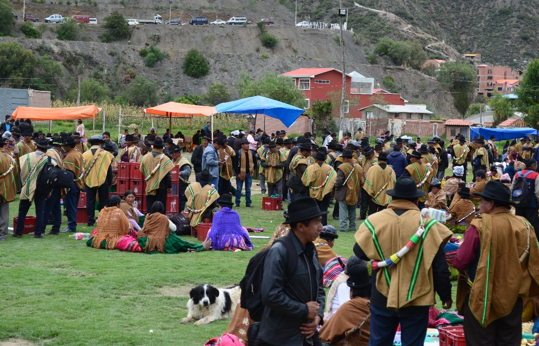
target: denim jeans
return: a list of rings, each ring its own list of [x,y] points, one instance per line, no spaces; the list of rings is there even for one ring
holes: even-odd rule
[[[237,184],[236,197],[235,202],[236,206],[240,205],[241,196],[243,187],[245,182],[245,186],[246,194],[245,192],[246,205],[251,205],[252,201],[251,200],[251,192],[252,178],[250,174],[246,174],[245,176],[245,180],[241,181],[243,180],[236,179]]]
[[[59,186],[52,189],[51,196],[47,199],[44,211],[43,230],[44,233],[49,217],[49,216],[52,211],[53,219],[53,225],[51,231],[54,232],[59,232],[60,230],[62,215],[60,202],[61,194]]]
[[[76,183],[74,182],[72,187],[69,190],[65,198],[64,199],[64,203],[67,215],[68,223],[68,229],[73,232],[76,232],[77,222],[77,213],[78,203],[80,196],[80,191]]]
[[[209,184],[214,186],[215,189],[218,189],[219,185],[219,177],[215,177],[217,178],[212,178],[209,182]]]
[[[370,337],[369,346],[389,346],[393,345],[394,336],[400,322],[401,328],[401,335],[402,345],[409,346],[424,346],[428,322],[429,312],[429,306],[417,306],[399,309],[398,311],[392,310],[385,308],[379,308],[371,304],[370,308],[371,312]]]
[[[336,209],[338,202],[339,222],[339,230],[345,232],[349,231],[353,231],[353,232],[357,231],[356,226],[356,205],[348,205],[346,201],[338,201],[335,205]]]

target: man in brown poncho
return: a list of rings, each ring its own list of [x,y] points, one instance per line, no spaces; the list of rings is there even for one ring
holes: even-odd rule
[[[7,147],[9,140],[6,138],[0,137],[0,241],[5,241],[8,233],[9,211],[9,203],[15,201],[16,195],[16,183],[15,178],[18,172],[16,163]]]
[[[435,176],[431,182],[431,192],[429,192],[427,200],[424,207],[437,209],[441,211],[442,209],[447,210],[447,198],[445,192],[441,188],[441,183]]]
[[[223,146],[218,150],[220,166],[220,171],[218,187],[219,194],[223,195],[231,191],[232,188],[231,181],[230,181],[234,174],[233,163],[233,159],[236,155],[234,149],[228,145],[226,141],[224,141]]]
[[[140,171],[146,179],[146,201],[148,209],[152,206],[154,202],[159,201],[165,206],[167,205],[167,192],[171,192],[172,182],[170,172],[173,167],[173,163],[163,152],[163,148],[164,144],[162,139],[158,137],[155,140],[153,144],[153,151],[144,155],[140,167]]]
[[[479,206],[480,215],[472,221],[471,225],[465,232],[465,241],[458,250],[452,264],[460,273],[457,290],[457,305],[460,314],[464,314],[464,329],[467,346],[486,345],[519,345],[522,337],[522,325],[523,299],[539,295],[539,250],[534,230],[524,218],[513,215],[510,211],[510,198],[511,194],[510,189],[498,181],[491,181],[486,184],[484,191],[475,194],[482,197]]]
[[[316,200],[320,210],[324,212],[328,210],[332,195],[331,195],[337,176],[336,172],[332,167],[325,163],[326,157],[326,153],[322,151],[318,151],[315,156],[316,162],[308,167],[304,172],[302,179],[302,183],[307,187],[310,196]],[[327,214],[322,215],[322,224],[327,226]]]
[[[423,164],[421,160],[422,155],[418,152],[414,150],[410,157],[411,164],[406,167],[405,171],[402,175],[402,177],[408,176],[413,178],[416,183],[417,189],[424,193],[422,197],[419,197],[419,209],[422,209],[426,200],[426,197],[424,197],[427,193],[429,189],[432,172],[431,167],[426,164]]]
[[[344,232],[357,230],[356,225],[356,207],[360,191],[362,189],[363,177],[363,170],[360,164],[351,158],[353,157],[352,151],[346,149],[338,159],[342,163],[335,162],[337,174],[335,185],[335,198],[338,203],[335,207],[336,209],[338,205],[339,217],[339,230]]]
[[[202,222],[205,217],[212,217],[212,210],[215,202],[220,196],[217,190],[208,183],[203,188],[200,182],[189,184],[185,192],[186,197],[187,199],[186,208],[189,212],[190,223],[192,227],[197,227],[198,224]],[[207,169],[197,174],[198,180],[205,182],[210,180],[211,177]]]
[[[265,170],[265,177],[268,187],[268,196],[282,195],[282,186],[284,171],[286,165],[286,161],[287,157],[283,155],[277,150],[277,146],[275,142],[270,142],[268,145],[268,150],[264,152],[263,156],[261,158],[261,165]]]
[[[392,167],[387,165],[387,152],[381,152],[378,157],[378,164],[370,168],[367,174],[363,187],[370,197],[369,204],[369,215],[371,215],[386,208],[391,201],[391,196],[388,196],[386,192],[394,187],[396,180],[396,175]]]
[[[459,190],[457,195],[455,195],[459,197],[449,206],[449,211],[452,217],[450,225],[454,226],[461,225],[469,225],[475,217],[475,207],[473,203],[470,199],[470,191],[468,187],[464,187]]]

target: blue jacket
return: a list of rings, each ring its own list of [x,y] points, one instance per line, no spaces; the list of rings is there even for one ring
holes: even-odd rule
[[[209,144],[204,151],[202,157],[202,170],[207,169],[212,177],[212,178],[218,178],[220,173],[219,166],[219,156],[216,150],[211,143]]]
[[[408,163],[405,156],[399,151],[394,151],[388,155],[388,162],[387,160],[388,165],[392,166],[392,167],[395,172],[397,178],[398,178],[404,173],[405,169],[408,165]]]

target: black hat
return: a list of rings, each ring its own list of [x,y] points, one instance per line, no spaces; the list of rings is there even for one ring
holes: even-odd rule
[[[70,145],[74,145],[75,143],[75,141],[73,137],[65,137],[63,140],[62,144],[63,146]]]
[[[311,151],[311,145],[307,143],[301,143],[301,145],[299,147],[299,151]]]
[[[215,142],[217,144],[221,146],[224,146],[225,144],[225,140],[221,137],[220,137],[216,139]]]
[[[353,152],[351,150],[345,149],[342,154],[342,157],[345,158],[352,158],[353,156]]]
[[[62,138],[59,136],[54,136],[52,139],[52,145],[54,145],[61,146],[62,144]]]
[[[428,154],[429,152],[429,150],[426,145],[423,144],[419,149],[419,153],[422,154]]]
[[[324,152],[318,151],[315,156],[315,159],[321,161],[325,161],[327,157],[327,156]]]
[[[385,152],[381,152],[378,156],[378,160],[381,161],[387,161],[387,153]]]
[[[263,144],[269,144],[271,140],[269,137],[266,137],[262,140]]]
[[[174,143],[172,139],[168,137],[163,141],[166,143],[173,144]]]
[[[227,193],[223,195],[217,200],[217,204],[221,206],[222,207],[227,207],[232,208],[233,204],[234,204],[232,200],[232,195],[231,195],[228,193]]]
[[[283,224],[289,224],[312,219],[330,213],[327,211],[321,211],[316,200],[310,197],[306,197],[295,200],[289,204],[288,209],[289,215],[289,219],[283,222]]]
[[[76,139],[80,139],[81,138],[80,133],[76,132],[73,134],[73,138]]]
[[[325,225],[322,230],[319,237],[325,239],[329,238],[330,239],[337,239],[339,236],[335,227],[330,225]]]
[[[134,141],[134,136],[132,134],[128,134],[127,136],[126,134],[125,140],[128,141]]]
[[[278,145],[274,142],[270,142],[268,146],[269,148],[273,148],[277,146]]]
[[[353,290],[365,290],[371,288],[371,279],[367,267],[364,265],[355,265],[350,267],[347,271],[349,278],[346,283]]]
[[[169,153],[178,153],[176,152],[180,153],[181,151],[180,147],[178,145],[174,145],[169,149]]]
[[[374,153],[374,148],[372,147],[365,147],[363,151],[364,156],[368,156]]]
[[[279,137],[278,139],[277,137],[276,144],[280,145],[284,144],[284,142],[283,138]]]
[[[462,187],[458,192],[459,195],[463,198],[468,199],[470,196],[470,189],[467,187]]]
[[[495,135],[491,135],[490,138],[491,139],[495,139]]]
[[[284,145],[291,144],[293,144],[291,139],[285,139],[283,142]]]
[[[523,137],[519,140],[522,141],[526,141],[527,139],[527,137]]]
[[[31,130],[25,130],[22,134],[22,136],[32,136],[33,134]]]
[[[383,150],[383,149],[382,145],[378,144],[376,144],[374,148],[376,150]]]
[[[399,144],[399,143],[403,143],[402,137],[401,139],[400,137],[396,139],[396,143]]]
[[[484,144],[485,143],[484,139],[478,139],[477,142],[479,144]]]
[[[150,152],[152,151],[151,144],[145,141],[139,141],[139,142],[138,146],[142,149],[148,152]]]
[[[50,140],[44,139],[36,142],[36,146],[40,149],[42,149],[46,150],[50,148],[49,141]]]
[[[397,179],[394,189],[388,190],[387,195],[399,198],[408,199],[413,199],[425,196],[427,194],[419,189],[418,191],[417,185],[414,179],[410,177],[401,177]]]
[[[242,138],[244,139],[241,139],[240,143],[241,145],[245,144],[249,144],[249,142],[246,138]]]
[[[149,141],[152,140],[152,141],[156,139],[156,136],[153,134],[149,134],[147,135],[146,135],[145,139]]]
[[[304,143],[305,141],[305,137],[303,136],[299,136],[295,138],[297,143]]]
[[[112,153],[114,152],[114,148],[111,142],[109,142],[105,144],[103,148],[105,150]]]
[[[418,153],[420,152],[414,150],[410,155],[412,157],[414,157],[420,159],[422,157],[421,153]]]
[[[436,153],[436,148],[434,147],[429,147],[429,153]]]
[[[203,139],[208,141],[211,142],[212,142],[212,139],[211,138],[207,136],[203,136]]]
[[[196,176],[200,182],[201,181],[209,182],[212,178],[208,170],[206,169],[205,169],[201,172],[196,174]]]
[[[332,142],[328,143],[327,147],[330,149],[335,150],[335,149],[337,146],[337,142],[335,141],[330,141]]]
[[[475,192],[473,196],[480,196],[492,200],[506,204],[511,205],[515,205],[515,203],[511,201],[511,193],[510,189],[498,180],[490,181],[485,185],[483,192]]]
[[[159,137],[157,137],[154,142],[153,145],[154,147],[161,148],[164,146],[163,140]]]

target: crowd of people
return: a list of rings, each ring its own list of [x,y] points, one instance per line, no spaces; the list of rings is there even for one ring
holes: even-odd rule
[[[262,193],[288,204],[285,219],[263,251],[267,251],[261,295],[265,308],[256,334],[248,334],[261,345],[391,345],[399,324],[404,345],[423,345],[436,293],[448,311],[453,304],[446,244],[453,243],[459,246],[449,262],[459,272],[456,304],[463,321],[467,345],[520,345],[522,311],[539,292],[539,249],[537,243],[539,186],[536,157],[539,153],[539,144],[533,147],[529,138],[508,142],[500,153],[494,137],[468,140],[460,134],[447,144],[436,135],[425,143],[386,132],[372,140],[360,128],[356,134],[345,133],[341,139],[325,129],[320,143],[310,132],[288,139],[285,130],[268,135],[261,130],[233,131],[227,136],[219,130],[211,132],[209,124],[194,136],[191,159],[185,158],[170,129],[161,137],[153,129],[147,134],[125,132],[116,144],[108,132],[87,138],[82,122],[77,120],[77,132],[53,134],[34,132],[30,121],[14,123],[7,117],[0,127],[0,241],[8,236],[9,204],[20,196],[17,226],[11,236],[20,238],[30,206],[35,205],[36,219],[35,238],[42,238],[49,223],[53,224],[48,235],[77,231],[77,206],[82,190],[87,194],[87,225],[96,227],[87,245],[94,248],[149,253],[173,253],[211,250],[254,250],[249,235],[234,207],[253,207],[251,196],[253,180],[258,180]],[[148,212],[145,216],[135,205],[135,192],[109,196],[109,189],[116,184],[117,162],[138,162],[146,183],[145,198]],[[341,232],[355,231],[354,257],[346,260],[332,249]],[[228,330],[247,340],[246,327],[256,324],[249,317],[249,311],[238,307]],[[213,223],[205,241],[200,245],[180,238],[202,223]],[[168,216],[164,206],[173,184],[178,186],[180,213]],[[62,200],[67,218],[67,228],[61,231]],[[298,256],[293,273],[288,273],[290,256]],[[328,225],[328,216],[339,221],[338,229]],[[464,242],[452,236],[453,232],[464,232]],[[174,182],[170,171],[177,166],[179,173]],[[96,218],[96,201],[100,210]]]

